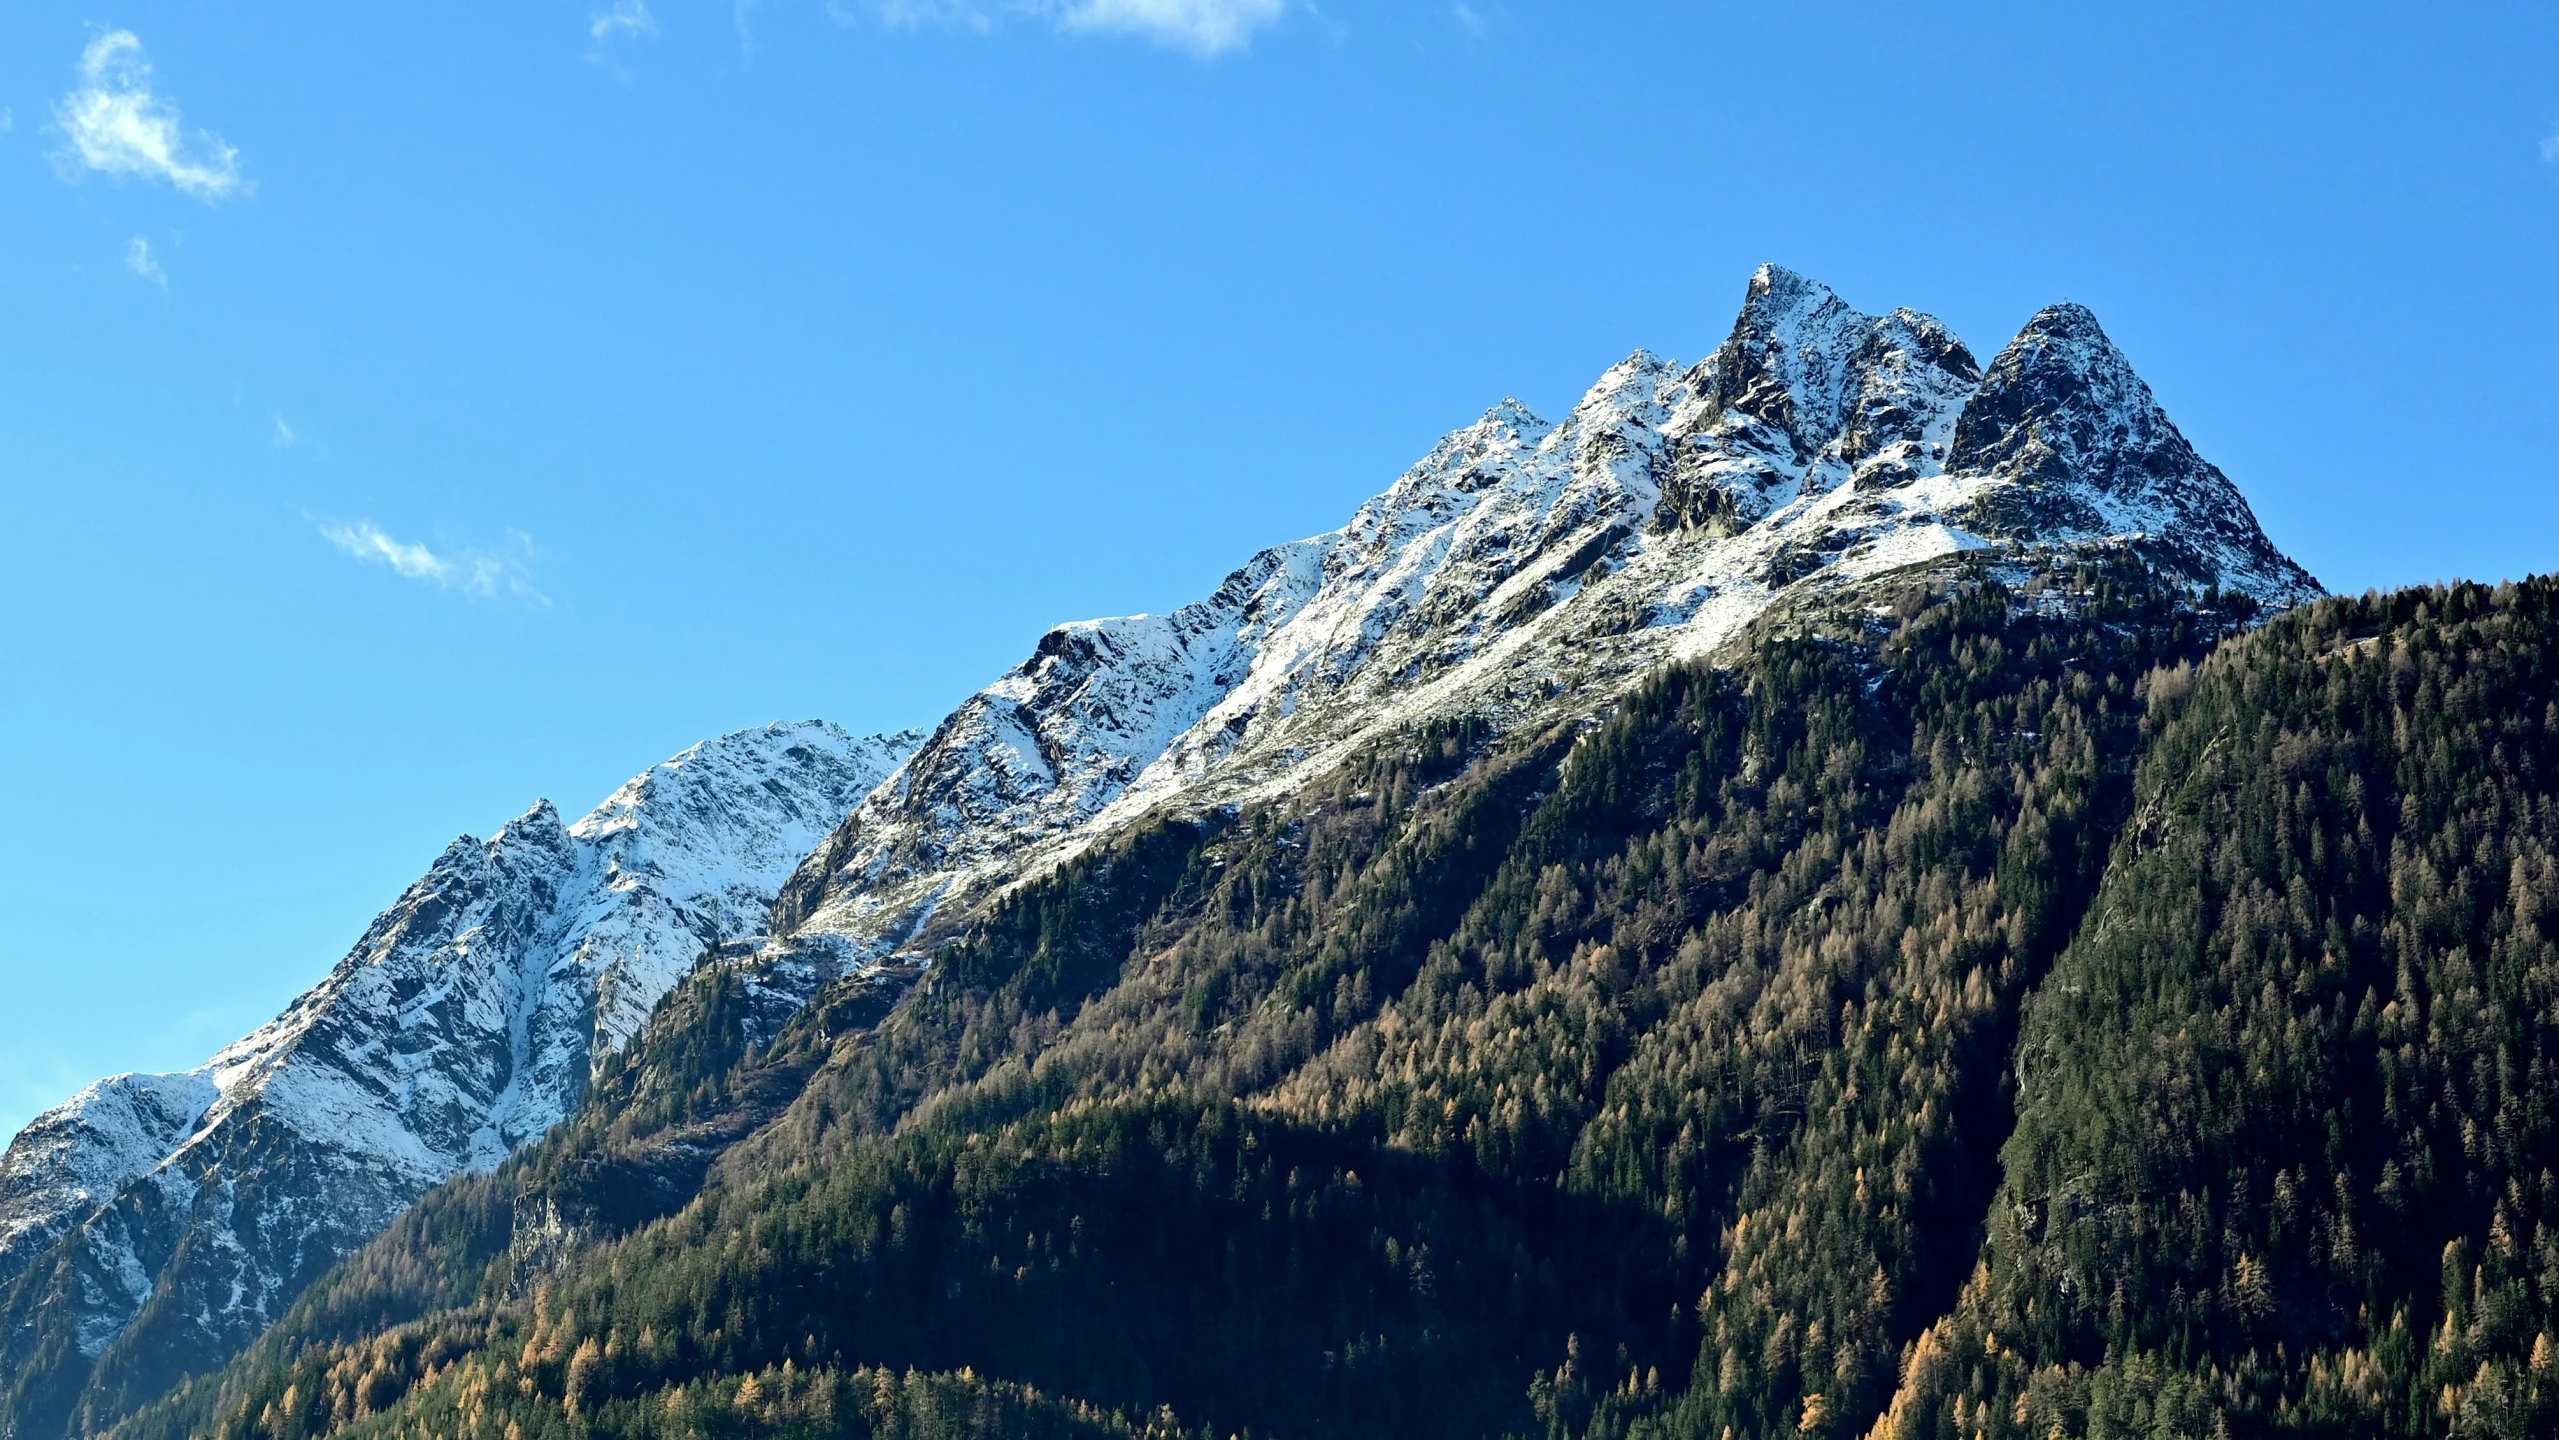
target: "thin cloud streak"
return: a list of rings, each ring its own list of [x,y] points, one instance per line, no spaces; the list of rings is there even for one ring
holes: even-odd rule
[[[851,21],[865,11],[890,27],[940,26],[980,33],[988,33],[1006,20],[1017,17],[1046,22],[1066,31],[1128,34],[1205,58],[1245,48],[1255,33],[1279,21],[1290,7],[1291,0],[872,0],[857,9],[840,0],[830,0],[830,11],[841,21]]]
[[[538,609],[551,603],[534,585],[530,564],[534,552],[530,536],[510,531],[510,554],[471,549],[441,554],[423,544],[403,542],[369,522],[315,521],[322,537],[341,552],[363,563],[385,566],[398,575],[473,599],[514,599]]]
[[[1080,0],[1066,9],[1059,21],[1065,28],[1132,33],[1205,56],[1245,47],[1254,32],[1277,21],[1285,9],[1285,0]]]
[[[120,177],[133,176],[164,183],[209,204],[249,189],[240,173],[237,149],[201,128],[190,143],[175,105],[152,92],[151,67],[132,31],[116,30],[101,34],[84,49],[79,66],[80,84],[55,106],[55,120],[67,144],[59,157],[65,164]]]

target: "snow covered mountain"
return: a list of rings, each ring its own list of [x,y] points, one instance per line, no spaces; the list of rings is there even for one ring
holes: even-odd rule
[[[776,909],[774,968],[827,972],[905,950],[920,954],[979,898],[1156,806],[1211,804],[1286,787],[1389,726],[1460,711],[1511,724],[1560,702],[1592,708],[1665,660],[1711,654],[1776,605],[1959,553],[2127,547],[2193,584],[2243,592],[2276,609],[2319,593],[2312,578],[2268,543],[2238,490],[2189,446],[2086,309],[2065,304],[2038,313],[1985,370],[1939,321],[1906,310],[1868,317],[1819,284],[1772,265],[1755,274],[1728,340],[1693,367],[1638,353],[1609,370],[1560,424],[1506,401],[1440,444],[1338,531],[1263,551],[1203,600],[1169,614],[1089,621],[1053,629],[1022,664],[962,705],[794,876]]]
[[[543,801],[486,840],[457,839],[323,980],[279,1017],[189,1073],[107,1078],[31,1123],[0,1160],[0,1364],[67,1318],[77,1349],[109,1371],[121,1363],[149,1374],[220,1359],[254,1336],[308,1280],[374,1235],[429,1187],[462,1170],[490,1166],[570,1113],[584,1092],[592,1060],[629,1039],[657,1000],[714,944],[757,938],[778,885],[851,806],[913,751],[920,733],[858,739],[819,721],[740,732],[698,745],[634,778],[574,825]]]
[[[824,724],[769,727],[711,741],[643,774],[574,825],[541,803],[487,840],[458,840],[321,983],[276,1020],[190,1073],[105,1079],[29,1126],[0,1158],[0,1383],[51,1344],[85,1356],[76,1387],[111,1410],[243,1345],[301,1288],[446,1176],[494,1163],[571,1112],[597,1055],[620,1045],[709,946],[761,948],[758,981],[787,1006],[829,975],[894,958],[920,960],[986,899],[1145,814],[1277,795],[1398,725],[1462,713],[1505,727],[1597,710],[1666,661],[1712,656],[1798,602],[1857,602],[1861,585],[1971,551],[2009,560],[2130,549],[2170,575],[2283,607],[2319,593],[2311,577],[2272,547],[2229,479],[2196,454],[2085,309],[2043,310],[1985,367],[1937,320],[1905,310],[1869,317],[1803,276],[1763,267],[1723,345],[1688,367],[1641,352],[1609,369],[1560,423],[1507,400],[1444,440],[1336,531],[1262,551],[1202,600],[1171,613],[1065,624],[931,731],[858,741]]]

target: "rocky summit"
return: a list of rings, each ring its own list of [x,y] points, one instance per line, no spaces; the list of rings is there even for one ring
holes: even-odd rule
[[[1765,614],[1951,557],[2132,553],[2189,585],[2243,595],[2270,613],[2321,593],[2315,579],[2273,547],[2228,477],[2197,455],[2086,309],[2063,304],[2038,313],[1985,369],[1939,321],[1906,310],[1868,317],[1809,279],[1769,265],[1754,274],[1732,333],[1710,357],[1688,367],[1641,352],[1609,369],[1560,424],[1507,400],[1449,437],[1338,530],[1257,554],[1207,598],[1172,613],[1061,625],[1022,664],[955,710],[889,782],[867,798],[788,883],[774,929],[777,956],[865,964],[935,941],[974,898],[1050,864],[1149,810],[1274,795],[1392,728],[1462,714],[1508,727],[1557,707],[1595,708],[1667,661],[1713,656]]]

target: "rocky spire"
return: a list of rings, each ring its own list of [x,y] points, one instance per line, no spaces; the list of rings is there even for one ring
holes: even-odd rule
[[[1752,276],[1731,333],[1704,365],[1701,393],[1707,424],[1746,417],[1788,437],[1798,462],[1807,461],[1839,434],[1845,420],[1850,362],[1863,343],[1873,320],[1847,306],[1829,287],[1776,265],[1762,265]]]
[[[1948,468],[2018,480],[2067,480],[2112,493],[2133,493],[2160,479],[2188,476],[2202,462],[2088,309],[2075,304],[2060,304],[2039,311],[1993,361],[1956,423]]]
[[[2216,584],[2286,595],[2317,593],[2316,581],[2268,542],[2246,500],[2222,472],[2199,456],[2086,307],[2061,303],[2039,311],[1992,361],[1956,421],[1945,465],[1948,472],[1985,481],[1976,499],[1949,517],[1979,533],[2012,542],[2035,543],[2088,534],[2119,537],[2196,584]]]

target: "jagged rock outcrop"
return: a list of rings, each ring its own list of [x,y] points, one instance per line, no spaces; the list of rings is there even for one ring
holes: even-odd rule
[[[1982,477],[1981,494],[1953,508],[1954,521],[1986,536],[2025,543],[2095,534],[2137,536],[2139,545],[2176,572],[2283,599],[2299,570],[2270,543],[2228,477],[2197,455],[2086,308],[2065,303],[2039,312],[1991,365],[1956,419],[1946,463],[1951,472]]]
[[[1870,318],[1847,307],[1824,286],[1768,266],[1754,277],[1731,336],[1685,378],[1701,402],[1670,445],[1671,472],[1654,518],[1661,529],[1736,533],[1809,487],[1826,490],[1854,468],[1875,488],[1918,476],[1922,460],[1941,458],[1946,422],[1980,378],[1971,353],[1937,320],[1908,310]]]
[[[428,1188],[461,1170],[491,1166],[576,1107],[595,1057],[622,1044],[709,945],[757,938],[780,881],[845,812],[910,752],[920,735],[863,738],[811,721],[742,732],[700,745],[636,777],[574,825],[543,801],[486,840],[457,839],[323,981],[273,1021],[190,1073],[105,1079],[31,1124],[0,1158],[0,1371],[20,1386],[49,1376],[142,1390],[221,1359],[257,1333],[312,1278],[371,1237]]]

